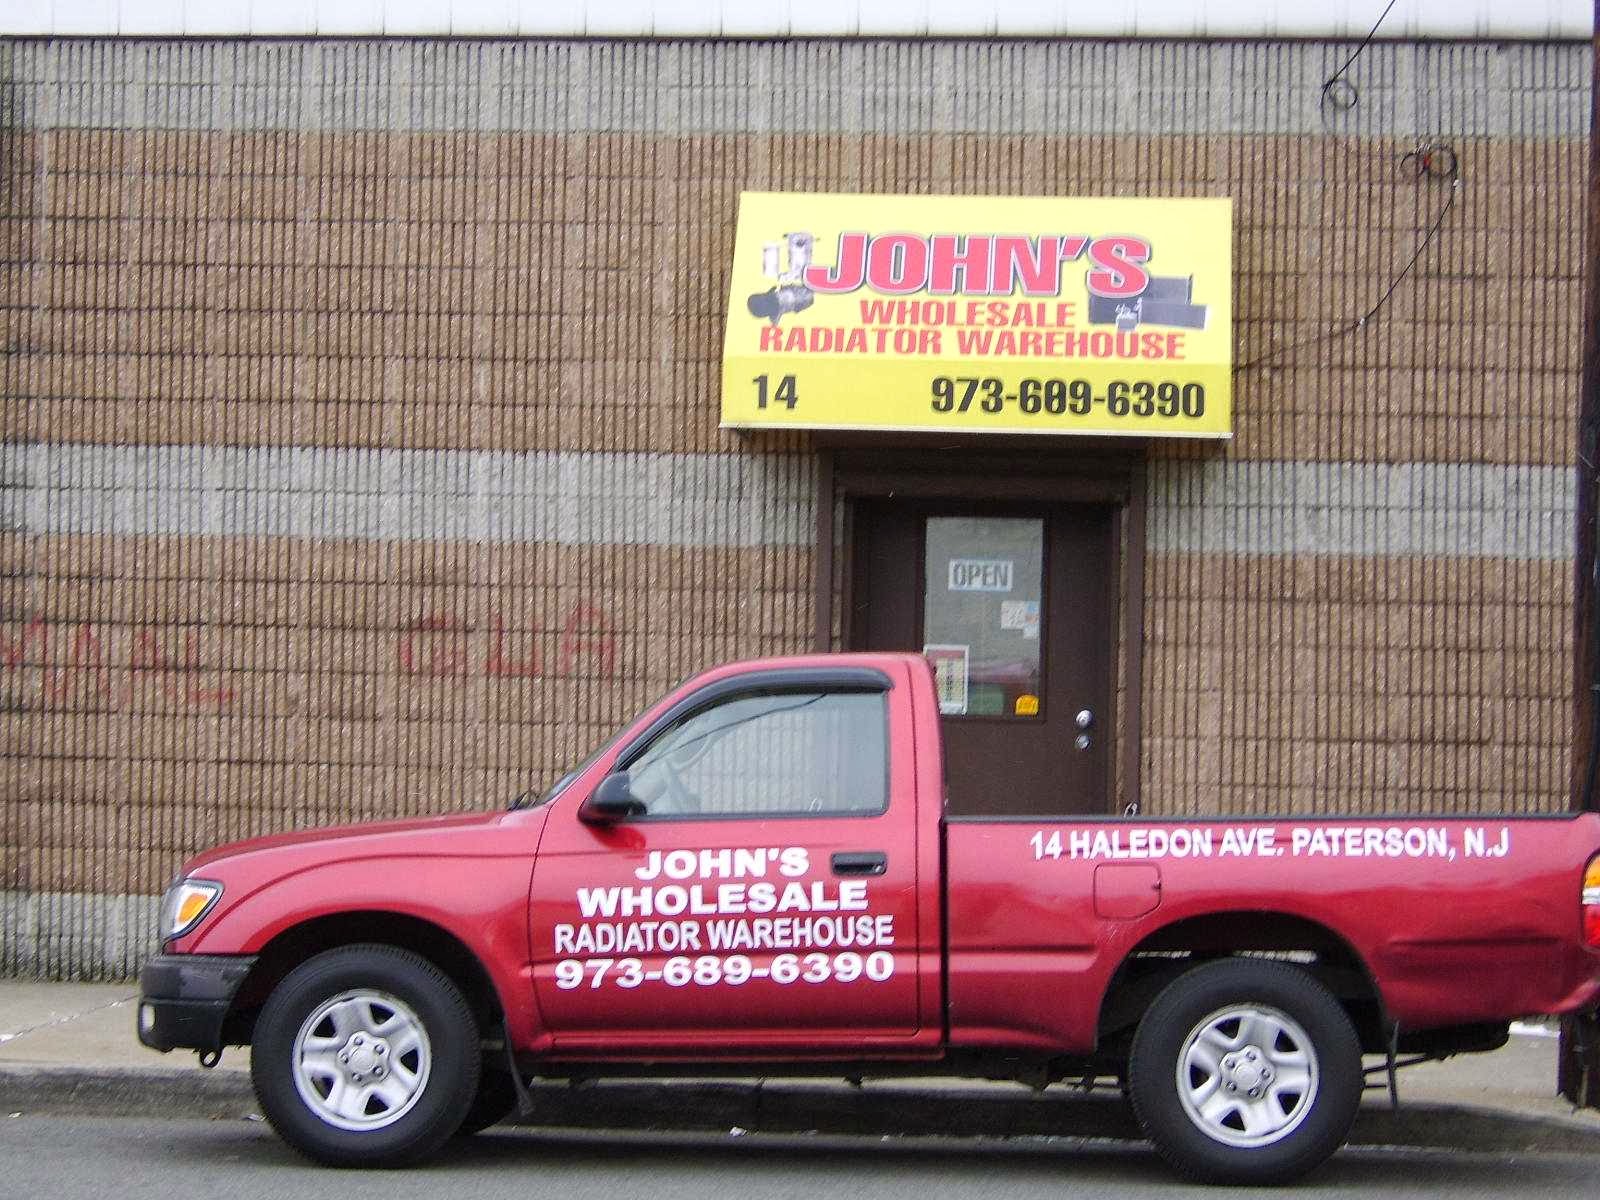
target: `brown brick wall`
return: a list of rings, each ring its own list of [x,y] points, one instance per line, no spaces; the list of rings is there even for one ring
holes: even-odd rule
[[[549,781],[679,679],[716,661],[800,650],[812,622],[811,553],[799,548],[322,543],[285,539],[54,537],[6,547],[11,565],[32,561],[34,575],[7,574],[0,634],[0,828],[1,889],[159,891],[182,857],[207,844],[255,832],[381,816],[491,807]]]
[[[780,189],[1233,196],[1236,222],[1237,436],[1229,457],[1333,461],[1570,462],[1577,357],[1583,142],[1460,138],[1461,189],[1437,240],[1410,281],[1363,331],[1316,341],[1367,311],[1407,259],[1451,191],[1449,182],[1415,180],[1400,141],[1344,138],[912,136],[845,139],[826,135],[687,137],[633,135],[130,132],[63,129],[8,142],[17,177],[7,240],[33,246],[6,264],[6,342],[17,347],[0,367],[6,437],[72,441],[737,452],[747,444],[716,427],[718,366],[738,191]]]
[[[1164,815],[1197,815],[1222,810],[1246,813],[1551,812],[1568,808],[1572,709],[1571,568],[1568,563],[1475,559],[1159,554],[1148,561],[1143,796],[1147,810]]]

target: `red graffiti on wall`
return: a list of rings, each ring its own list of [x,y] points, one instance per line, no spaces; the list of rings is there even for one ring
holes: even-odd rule
[[[579,602],[568,609],[552,655],[541,655],[538,645],[507,646],[512,639],[501,613],[492,614],[488,629],[481,633],[457,614],[434,612],[409,623],[403,630],[397,649],[398,666],[405,675],[446,677],[479,674],[489,678],[529,678],[588,675],[610,678],[616,670],[616,637],[607,615],[595,605]]]
[[[90,622],[55,625],[38,616],[20,625],[0,628],[0,672],[33,673],[40,708],[122,708],[153,687],[171,703],[195,709],[224,709],[237,698],[237,677],[203,665],[200,631],[190,628],[139,629],[128,632]],[[519,636],[508,630],[502,613],[493,613],[488,629],[480,632],[460,616],[437,612],[409,623],[399,631],[394,662],[403,677],[458,677],[476,673],[488,678],[611,677],[616,671],[616,636],[610,619],[599,607],[580,601],[567,610],[552,652],[542,654],[535,634]]]
[[[195,708],[221,708],[235,699],[235,689],[222,683],[219,673],[213,677],[217,686],[207,686],[209,673],[202,664],[198,631],[191,629],[137,630],[124,639],[90,622],[55,627],[37,616],[12,633],[0,628],[0,663],[7,671],[37,668],[39,698],[45,707],[63,707],[79,701],[110,707],[130,704],[137,688],[153,684],[169,701]],[[51,655],[52,632],[59,632],[66,651]]]

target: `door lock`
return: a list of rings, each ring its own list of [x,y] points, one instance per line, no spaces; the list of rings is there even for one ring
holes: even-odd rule
[[[1094,720],[1094,715],[1091,710],[1086,708],[1078,711],[1074,719],[1076,727],[1081,730],[1087,730],[1092,727]]]

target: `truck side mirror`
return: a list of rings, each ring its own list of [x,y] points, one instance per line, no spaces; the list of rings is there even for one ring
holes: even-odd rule
[[[592,824],[610,824],[630,817],[643,816],[647,811],[647,806],[632,793],[630,776],[625,770],[606,775],[581,805],[578,814],[580,820]]]

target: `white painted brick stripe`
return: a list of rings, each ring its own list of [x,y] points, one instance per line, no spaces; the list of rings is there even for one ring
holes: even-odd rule
[[[0,41],[0,123],[28,129],[120,129],[617,133],[668,136],[751,134],[1229,135],[1580,138],[1588,131],[1590,59],[1586,43],[1396,43],[1371,45],[1347,77],[1362,93],[1358,106],[1331,116],[1324,111],[1323,84],[1349,57],[1349,45],[1310,42],[1096,41],[499,41],[414,40],[230,41],[62,40]]]
[[[1151,464],[1149,546],[1165,552],[1469,557],[1562,560],[1573,556],[1576,474],[1572,468],[1434,463],[1372,464],[1174,461]]]
[[[89,894],[0,890],[0,971],[9,976],[65,978],[132,978],[144,960],[157,952],[159,897],[127,894]]]
[[[37,534],[278,536],[328,539],[748,547],[809,544],[813,536],[814,488],[811,457],[794,454],[719,455],[616,453],[541,453],[181,446],[137,447],[37,443],[0,446],[0,528]]]
[[[539,453],[179,446],[135,447],[37,443],[0,445],[0,529],[37,534],[282,536],[324,539],[744,547],[810,544],[815,533],[812,458],[805,454],[720,455],[562,452]],[[1149,547],[1155,552],[1444,556],[1561,560],[1573,555],[1575,476],[1571,468],[1415,463],[1376,465],[1180,460],[1151,463]]]

